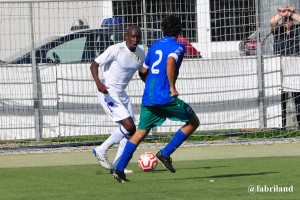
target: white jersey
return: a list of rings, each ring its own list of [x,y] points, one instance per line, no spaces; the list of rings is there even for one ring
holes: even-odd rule
[[[115,44],[109,47],[99,56],[95,60],[101,67],[102,65],[103,76],[105,80],[101,81],[109,88],[108,91],[109,93],[120,92],[124,91],[134,74],[142,65],[144,61],[145,57],[145,53],[141,48],[137,47],[135,52],[131,52],[126,45],[125,40],[124,42]]]

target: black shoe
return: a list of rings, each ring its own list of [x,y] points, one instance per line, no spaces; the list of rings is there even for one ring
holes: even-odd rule
[[[122,183],[130,181],[126,178],[126,177],[125,173],[120,171],[116,166],[112,171],[112,176],[117,180]]]
[[[161,153],[161,149],[156,155],[156,156],[162,163],[165,167],[165,168],[169,170],[170,172],[175,173],[175,170],[172,165],[172,159],[169,157],[164,157]]]

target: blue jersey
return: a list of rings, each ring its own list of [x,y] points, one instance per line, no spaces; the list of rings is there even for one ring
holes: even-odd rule
[[[146,80],[145,85],[144,93],[142,99],[142,104],[146,106],[150,106],[163,105],[170,103],[174,100],[171,96],[169,80],[168,80],[166,68],[167,64],[167,60],[170,55],[175,58],[176,62],[177,76],[178,76],[180,66],[182,62],[185,50],[185,46],[177,42],[174,38],[170,37],[164,37],[153,44],[149,50],[144,62],[144,67],[150,69]]]

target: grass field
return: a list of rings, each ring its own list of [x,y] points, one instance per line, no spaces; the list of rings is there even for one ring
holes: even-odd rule
[[[135,154],[128,168],[133,169],[135,173],[126,175],[131,182],[122,184],[117,182],[110,174],[99,166],[90,151],[79,151],[60,153],[30,154],[12,154],[0,156],[0,199],[7,200],[21,199],[35,200],[62,199],[66,200],[115,199],[206,199],[299,199],[300,193],[300,143],[292,143],[288,144],[252,145],[211,146],[180,148],[173,154],[173,162],[177,172],[173,174],[165,170],[160,162],[154,172],[142,172],[138,167],[136,160],[137,156],[145,150],[139,149]],[[252,186],[261,188],[265,186],[269,188],[282,187],[292,188],[292,192],[258,192],[250,195],[247,188]],[[110,160],[114,157],[115,151],[111,150],[109,154]],[[156,152],[157,148],[149,150]]]

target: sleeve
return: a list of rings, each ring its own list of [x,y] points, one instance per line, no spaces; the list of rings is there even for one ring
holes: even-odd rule
[[[116,52],[113,47],[114,46],[111,46],[109,47],[101,54],[96,58],[95,59],[94,61],[100,65],[98,66],[103,66],[103,65],[108,63],[112,61],[115,57],[115,52]]]
[[[167,56],[169,57],[173,57],[176,61],[177,62],[178,60],[182,60],[184,56],[185,48],[185,46],[183,45],[179,45],[178,48],[174,49],[176,50],[172,52]]]

